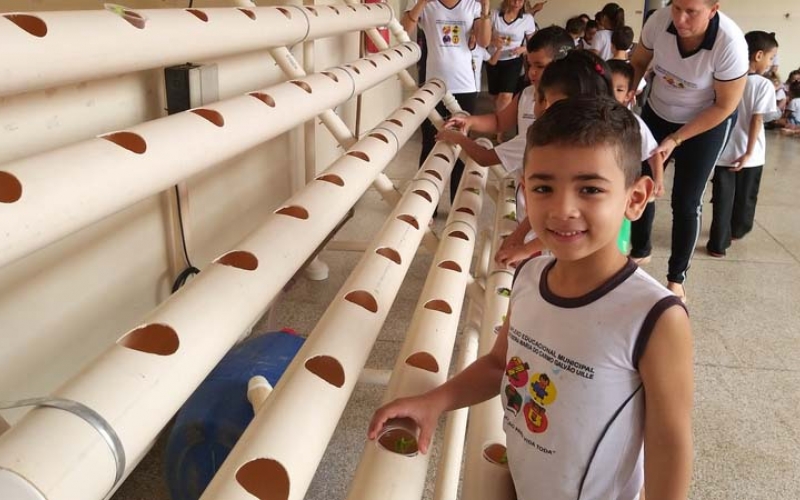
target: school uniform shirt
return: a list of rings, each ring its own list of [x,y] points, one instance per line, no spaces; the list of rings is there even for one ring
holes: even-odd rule
[[[652,65],[655,73],[648,101],[654,112],[664,120],[678,124],[688,123],[701,111],[711,106],[715,99],[714,83],[736,80],[745,76],[749,71],[748,49],[742,30],[728,17],[719,11],[711,19],[700,47],[695,52],[683,53],[678,46],[677,31],[672,21],[670,7],[657,10],[648,20],[641,33],[641,43],[646,49],[654,52]]]
[[[536,92],[534,85],[530,85],[521,90],[518,102],[517,124],[518,134],[522,135],[526,135],[529,127],[535,120],[534,109]]]
[[[519,269],[511,294],[506,369],[500,389],[504,413],[503,423],[506,436],[508,464],[519,500],[634,500],[638,497],[643,481],[644,395],[638,363],[657,320],[665,310],[680,303],[679,299],[629,260],[624,267],[599,288],[579,298],[566,298],[555,295],[548,287],[547,276],[555,263],[553,257],[539,257],[529,261]]]
[[[603,29],[597,31],[589,48],[596,51],[603,60],[608,60],[612,58],[614,51],[611,39],[612,31]]]
[[[638,123],[640,128],[641,138],[641,160],[644,161],[648,160],[652,155],[653,151],[658,147],[658,144],[649,128],[639,115],[632,112]]]
[[[428,52],[426,66],[427,79],[438,78],[444,81],[449,91],[454,94],[478,92],[472,68],[472,54],[468,45],[468,39],[474,23],[481,15],[481,4],[475,0],[461,0],[452,8],[445,7],[439,0],[427,1],[419,17],[418,26],[425,33]],[[407,10],[413,9],[413,2]]]
[[[494,10],[491,15],[493,33],[493,37],[498,36],[504,39],[504,46],[501,50],[499,60],[510,60],[521,56],[513,54],[513,50],[524,45],[526,37],[532,35],[536,30],[534,19],[532,15],[521,11],[517,17],[510,23],[506,22],[500,10]],[[496,49],[490,46],[490,53],[494,53]]]
[[[788,118],[794,124],[800,123],[800,98],[794,98],[789,101],[786,107]]]
[[[484,61],[487,61],[492,58],[486,48],[477,45],[472,51],[472,67],[474,75],[476,88],[479,93],[482,88],[482,70]]]
[[[766,115],[773,114],[778,111],[776,102],[774,86],[769,80],[760,75],[752,74],[748,75],[743,97],[738,106],[738,116],[737,121],[731,132],[730,138],[717,163],[721,166],[733,166],[733,162],[744,154],[748,148],[748,138],[751,119],[755,114]],[[751,155],[744,167],[764,166],[766,159],[765,132],[762,126]]]

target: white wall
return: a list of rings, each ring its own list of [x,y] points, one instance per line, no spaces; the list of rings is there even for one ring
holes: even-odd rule
[[[760,30],[771,32],[775,32],[779,43],[780,69],[781,78],[785,79],[790,70],[800,68],[800,0],[764,0],[760,2],[747,0],[722,0],[722,11],[734,19],[743,31]]]
[[[171,198],[162,192],[0,269],[0,401],[36,396],[51,392],[127,331],[137,326],[145,315],[167,298],[176,272],[170,265],[170,249],[180,249],[170,217]],[[164,116],[163,70],[161,68],[0,98],[0,170],[3,163]],[[190,210],[184,214],[190,237],[189,252],[194,265],[202,268],[253,230],[302,183],[293,165],[300,163],[302,173],[304,132],[303,126],[186,180]],[[218,64],[220,100],[286,80],[267,52],[255,52],[213,61],[191,61]],[[320,70],[358,58],[358,35],[314,41],[316,52],[313,69]],[[399,84],[393,79],[365,97],[365,124],[374,124],[400,104]],[[102,0],[1,0],[0,12],[102,8]],[[340,154],[327,131],[318,125],[310,140],[315,140],[316,171],[322,170]],[[133,8],[186,7],[186,0],[127,0],[121,3]],[[336,109],[352,129],[355,122],[355,99]],[[197,0],[195,6],[242,4],[248,0]],[[302,45],[291,48],[297,57],[302,57]],[[21,413],[3,414],[14,421]],[[0,227],[4,214],[0,203]]]

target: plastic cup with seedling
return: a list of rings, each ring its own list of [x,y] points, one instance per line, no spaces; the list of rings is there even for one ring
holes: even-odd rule
[[[515,209],[514,211],[511,211],[503,216],[504,218],[508,220],[515,221],[517,220],[516,213]]]

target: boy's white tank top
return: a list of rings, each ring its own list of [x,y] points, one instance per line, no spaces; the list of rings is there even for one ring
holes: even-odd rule
[[[519,269],[511,295],[507,363],[501,389],[509,464],[519,500],[636,500],[643,483],[643,452],[644,395],[637,367],[639,358],[657,320],[665,309],[681,303],[679,299],[631,261],[604,285],[581,298],[563,298],[554,295],[547,286],[546,276],[555,262],[551,256],[531,259]]]

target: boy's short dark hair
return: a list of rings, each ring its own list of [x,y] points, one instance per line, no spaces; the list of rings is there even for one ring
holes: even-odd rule
[[[610,60],[606,62],[609,66],[612,74],[622,75],[627,79],[628,85],[628,91],[633,90],[634,69],[633,69],[632,65],[625,61],[619,60]]]
[[[791,98],[800,98],[800,81],[791,82],[788,88],[788,93]]]
[[[618,165],[623,171],[626,188],[634,184],[641,175],[641,137],[639,125],[632,112],[610,97],[580,96],[557,101],[549,109],[528,128],[525,157],[526,161],[530,150],[537,147],[556,145],[568,147],[594,147],[602,145],[613,147],[616,153]]]
[[[755,56],[759,51],[768,52],[774,49],[778,48],[778,43],[775,37],[774,33],[769,33],[762,31],[750,31],[744,36],[748,46],[748,52],[750,60],[753,60]]]
[[[585,30],[595,29],[595,30],[599,29],[599,24],[594,20],[590,20],[586,23],[585,28]]]
[[[554,25],[536,31],[528,40],[526,48],[528,53],[544,50],[548,51],[553,60],[557,60],[563,58],[570,50],[574,49],[575,45],[574,41],[564,28]]]
[[[628,26],[622,26],[612,31],[611,41],[616,50],[622,50],[626,51],[630,49],[633,43],[634,35],[633,29]]]
[[[585,29],[586,24],[581,18],[577,17],[573,17],[568,20],[565,26],[567,32],[572,35],[582,35]]]

